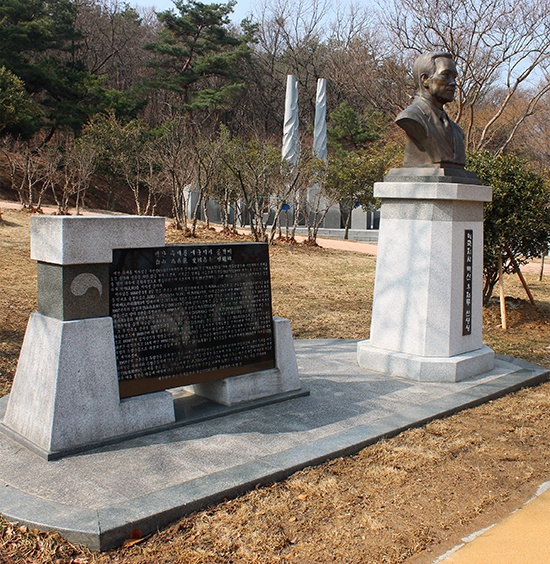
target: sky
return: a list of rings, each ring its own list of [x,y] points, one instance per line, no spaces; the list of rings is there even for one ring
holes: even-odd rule
[[[132,6],[147,8],[153,7],[156,11],[162,11],[174,8],[173,0],[129,0],[128,3]],[[251,7],[254,0],[237,0],[237,4],[234,9],[231,19],[235,22],[238,23],[248,16],[251,10]],[[226,3],[226,0],[217,0],[218,3]],[[206,4],[209,0],[203,0]]]

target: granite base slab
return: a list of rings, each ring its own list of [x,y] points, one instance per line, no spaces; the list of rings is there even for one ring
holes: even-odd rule
[[[300,469],[336,457],[351,454],[383,438],[528,386],[533,386],[548,379],[548,371],[538,366],[506,357],[496,357],[493,371],[459,382],[418,382],[368,371],[358,366],[356,359],[357,341],[337,340],[304,340],[295,342],[300,378],[309,395],[248,409],[233,410],[217,406],[218,416],[109,445],[54,461],[46,461],[0,433],[0,514],[8,520],[42,530],[57,530],[71,542],[83,544],[95,550],[105,550],[121,544],[136,528],[146,535],[188,513],[242,493],[257,485],[281,479]],[[188,401],[180,403],[175,418],[185,418],[193,407]],[[4,416],[6,397],[0,400],[0,420]],[[206,402],[201,409],[209,411]]]
[[[435,357],[425,357],[377,348],[367,340],[358,343],[357,352],[358,364],[364,368],[389,375],[427,382],[458,382],[490,371],[494,364],[494,352],[488,347],[484,345],[480,349],[445,358]]]

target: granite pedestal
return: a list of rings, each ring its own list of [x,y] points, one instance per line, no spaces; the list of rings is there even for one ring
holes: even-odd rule
[[[252,409],[222,406],[186,394],[175,398],[176,422],[163,431],[132,438],[50,463],[0,433],[0,514],[7,520],[44,531],[57,530],[72,543],[82,543],[95,550],[106,550],[125,542],[137,528],[146,535],[187,514],[239,495],[259,484],[270,484],[303,468],[357,452],[366,446],[404,430],[496,398],[506,393],[547,380],[548,371],[510,358],[497,358],[492,372],[456,383],[427,383],[393,377],[360,368],[355,361],[357,342],[342,340],[308,340],[295,341],[298,364],[302,381],[311,394],[278,403],[265,403]],[[3,415],[7,398],[0,398],[0,421]]]
[[[375,185],[375,196],[382,199],[381,215],[370,340],[358,343],[358,362],[363,367],[393,375],[428,381],[456,381],[489,371],[493,366],[493,352],[482,344],[482,333],[483,203],[491,200],[491,188],[474,183],[467,177],[449,178],[419,173],[420,181],[414,181],[415,176],[398,176]]]
[[[167,391],[120,400],[119,395],[112,319],[108,315],[108,265],[112,260],[112,248],[148,247],[164,245],[164,218],[113,216],[78,217],[50,216],[31,218],[31,258],[38,261],[38,311],[30,316],[2,429],[39,454],[47,458],[106,440],[169,424],[175,420],[172,396]]]
[[[193,385],[193,391],[198,395],[225,406],[232,406],[263,398],[300,390],[301,386],[295,352],[290,323],[288,319],[274,317],[273,322],[276,368],[258,371]]]

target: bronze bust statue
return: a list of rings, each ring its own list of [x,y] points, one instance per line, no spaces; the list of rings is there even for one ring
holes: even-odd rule
[[[443,106],[455,98],[457,69],[450,53],[436,51],[419,56],[413,65],[413,74],[417,90],[413,103],[397,116],[395,121],[407,134],[403,167],[464,167],[465,161],[464,135],[460,127],[448,117]]]

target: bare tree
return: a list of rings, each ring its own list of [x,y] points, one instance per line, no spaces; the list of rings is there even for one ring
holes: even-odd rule
[[[157,185],[148,183],[157,153],[155,149],[156,141],[143,123],[137,120],[131,120],[128,124],[121,126],[118,132],[120,144],[117,149],[111,152],[110,159],[112,166],[125,180],[133,195],[137,215],[146,215],[150,213],[154,200],[152,188]]]
[[[63,152],[60,145],[56,141],[54,137],[44,148],[42,154],[44,170],[44,183],[46,191],[50,191],[57,206],[57,215],[63,215],[67,212],[63,208],[63,194],[59,192],[62,185],[60,171],[63,159]]]
[[[72,164],[72,147],[66,146],[60,153],[58,182],[56,191],[58,195],[57,201],[58,207],[58,214],[63,215],[67,215],[69,212],[70,199],[74,195],[76,187],[76,171]]]
[[[273,133],[274,127],[282,129],[286,76],[292,74],[297,75],[302,103],[300,109],[304,123],[313,120],[317,79],[323,77],[327,53],[326,38],[330,5],[328,0],[279,0],[272,2],[264,0],[252,18],[258,25],[253,59],[248,71],[248,80],[251,89],[247,98],[249,113],[253,104],[255,110],[254,123],[263,125],[265,132]]]
[[[101,163],[114,182],[122,179],[130,189],[134,200],[135,210],[138,215],[149,214],[156,201],[157,184],[151,181],[151,173],[156,172],[161,166],[160,149],[156,133],[150,130],[142,121],[134,119],[125,123],[118,119],[113,111],[102,114],[96,114],[89,122],[84,131],[82,146],[80,150],[83,155],[88,152],[88,161],[92,158],[94,163]]]
[[[47,188],[45,181],[46,172],[42,157],[42,152],[45,148],[40,145],[36,146],[31,140],[23,142],[17,142],[16,147],[17,153],[12,154],[10,163],[12,170],[11,175],[13,179],[17,178],[16,183],[16,187],[21,206],[32,211],[40,211],[43,194]]]
[[[144,62],[149,55],[144,49],[144,45],[153,39],[158,23],[154,14],[150,11],[141,14],[128,3],[118,0],[77,0],[78,11],[77,26],[83,36],[78,48],[78,54],[87,66],[88,70],[94,74],[107,77],[107,86],[121,90],[126,90],[136,85],[142,78]]]
[[[10,188],[14,191],[18,191],[18,174],[20,167],[20,154],[23,150],[23,142],[15,137],[9,135],[1,137],[0,150],[5,157],[8,167],[10,183]]]
[[[56,203],[58,215],[68,215],[71,201],[75,204],[77,216],[84,204],[86,191],[89,186],[91,178],[97,167],[97,151],[92,136],[84,135],[76,139],[70,134],[63,135],[58,133],[49,144],[43,147],[41,151],[41,157],[43,172],[43,184],[44,192],[50,190]]]
[[[380,27],[373,10],[352,4],[340,7],[333,22],[328,43],[328,51],[325,69],[325,75],[331,88],[332,108],[345,101],[357,109],[371,108],[393,116],[404,108],[408,100],[407,93],[408,74],[400,53],[396,52],[380,31]]]
[[[45,181],[46,172],[43,160],[43,147],[37,146],[30,140],[23,140],[9,135],[2,137],[0,149],[6,160],[8,167],[11,189],[17,192],[19,201],[22,207],[32,211],[39,210],[44,192],[47,188]]]
[[[272,207],[274,212],[269,242],[272,244],[277,233],[282,237],[281,218],[283,211],[290,209],[292,203],[294,203],[294,211],[301,209],[301,207],[296,205],[296,196],[300,191],[305,174],[303,159],[294,165],[284,160],[281,163],[281,181],[274,186],[275,192],[272,197]],[[289,239],[294,239],[296,228],[291,231],[289,229],[288,217],[287,216],[285,237]]]
[[[74,176],[73,189],[75,200],[76,215],[78,215],[81,209],[85,204],[85,196],[90,183],[91,178],[97,168],[97,156],[98,152],[93,138],[91,139],[84,135],[76,139],[70,148],[67,164],[73,169],[73,178]]]
[[[392,41],[412,55],[441,48],[453,54],[459,68],[459,88],[455,109],[455,119],[460,122],[465,132],[467,148],[474,151],[489,147],[500,152],[510,143],[529,115],[534,113],[550,87],[544,73],[550,54],[550,0],[526,0],[522,2],[510,0],[442,0],[435,4],[429,0],[389,0],[382,4],[381,17]],[[521,94],[524,103],[507,135],[496,145],[493,137],[508,115],[507,110]]]
[[[205,135],[200,142],[195,144],[194,149],[197,165],[197,178],[196,182],[197,188],[197,199],[194,207],[192,220],[191,235],[195,237],[197,224],[201,210],[204,212],[204,219],[208,228],[210,224],[210,219],[208,213],[208,205],[209,201],[214,195],[218,187],[223,183],[221,171],[223,167],[223,160],[224,144],[226,139],[226,135],[223,128],[221,132],[216,132],[207,137]],[[223,190],[227,195],[227,188],[224,186]],[[227,204],[225,208],[227,211]]]
[[[248,140],[227,135],[223,147],[222,161],[233,184],[239,192],[240,198],[245,206],[251,231],[256,241],[268,241],[267,229],[271,218],[273,197],[277,198],[277,190],[282,184],[280,148],[259,138]]]
[[[162,166],[167,179],[168,189],[172,202],[172,211],[176,228],[188,231],[189,207],[191,195],[196,186],[197,166],[193,149],[190,141],[194,133],[187,120],[182,118],[176,118],[164,124],[164,134],[162,138]]]
[[[529,160],[533,169],[546,176],[550,159],[550,93],[547,93],[543,98],[535,114],[526,118],[525,122],[526,126],[521,128],[514,136],[510,144],[510,149],[514,152]]]

